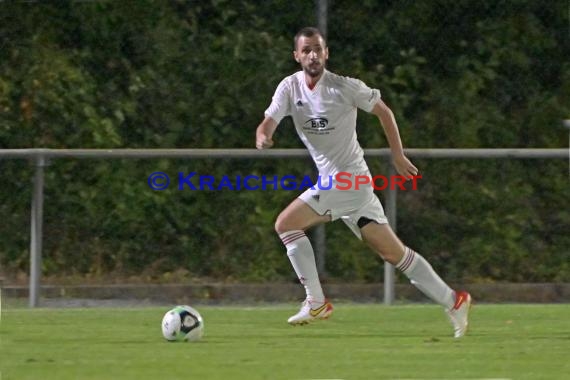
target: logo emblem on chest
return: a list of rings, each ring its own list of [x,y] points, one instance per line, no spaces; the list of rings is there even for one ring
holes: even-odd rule
[[[328,119],[318,117],[320,118],[313,118],[306,121],[303,127],[304,129],[308,129],[318,131],[322,131],[328,129]]]

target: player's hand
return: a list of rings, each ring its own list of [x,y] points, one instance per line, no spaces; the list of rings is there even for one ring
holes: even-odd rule
[[[274,144],[273,140],[270,138],[265,137],[267,136],[258,136],[256,140],[256,148],[261,150],[271,148]]]
[[[403,155],[399,156],[395,156],[393,161],[396,169],[399,174],[403,176],[407,179],[412,176],[417,176],[419,171],[412,163],[408,158]]]

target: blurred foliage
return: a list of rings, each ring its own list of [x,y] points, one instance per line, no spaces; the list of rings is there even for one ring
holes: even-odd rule
[[[292,37],[301,26],[317,24],[314,3],[303,1],[144,1],[130,2],[4,2],[0,4],[0,148],[253,148],[254,132],[280,79],[298,69],[292,58]],[[547,8],[537,0],[505,1],[363,1],[331,0],[328,21],[329,68],[337,73],[359,78],[381,91],[386,102],[394,109],[406,147],[436,148],[566,148],[568,133],[559,123],[570,116],[570,51],[566,2],[553,0]],[[178,191],[175,184],[178,172],[214,175],[314,175],[309,159],[269,160],[57,160],[46,167],[43,273],[48,277],[98,279],[111,276],[149,281],[189,281],[202,278],[230,281],[291,280],[294,274],[272,226],[279,211],[298,194],[292,191]],[[405,242],[422,253],[450,281],[570,281],[570,221],[568,163],[557,160],[417,160],[423,176],[419,191],[399,193],[398,232]],[[0,219],[4,222],[0,250],[1,274],[12,280],[28,270],[29,218],[33,167],[23,160],[1,160]],[[382,263],[339,222],[327,226],[327,278],[331,281],[382,281]],[[387,146],[376,117],[361,113],[357,130],[364,148]],[[283,121],[274,138],[280,148],[301,148],[290,119]],[[150,191],[146,178],[154,171],[167,172],[173,182],[167,191]],[[387,163],[368,159],[374,173],[387,173]]]

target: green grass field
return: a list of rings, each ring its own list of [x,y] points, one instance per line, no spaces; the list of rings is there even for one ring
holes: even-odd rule
[[[166,342],[161,336],[160,321],[167,308],[115,308],[51,309],[3,308],[1,323],[1,380],[22,379],[138,379],[448,379],[570,379],[570,305],[475,305],[472,310],[471,327],[467,337],[457,340],[451,337],[451,329],[441,308],[431,305],[396,306],[337,304],[332,319],[294,328],[285,321],[299,306],[292,305],[244,307],[217,307],[196,305],[205,319],[205,338],[198,343]]]

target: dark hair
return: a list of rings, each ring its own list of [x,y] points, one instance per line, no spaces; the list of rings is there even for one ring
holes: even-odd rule
[[[297,48],[297,44],[298,40],[301,36],[306,37],[312,37],[316,35],[320,36],[323,40],[325,43],[325,47],[326,45],[326,41],[320,30],[314,27],[304,27],[298,31],[294,38],[294,50],[298,49]]]

